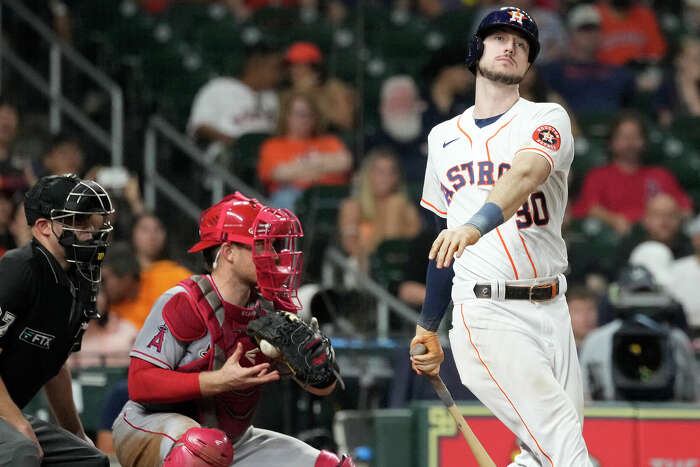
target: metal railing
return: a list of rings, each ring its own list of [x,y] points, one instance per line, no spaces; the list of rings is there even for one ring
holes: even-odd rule
[[[1,77],[3,61],[9,64],[26,80],[49,100],[49,121],[50,131],[54,134],[61,130],[63,112],[69,117],[97,142],[111,154],[111,163],[114,167],[123,165],[123,95],[120,87],[73,48],[62,40],[21,2],[16,0],[0,0],[0,37],[2,33],[2,23],[3,9],[8,8],[28,25],[43,39],[49,43],[49,74],[48,81],[30,64],[17,55],[6,43],[0,48],[0,77]],[[111,129],[107,131],[97,125],[79,108],[64,97],[62,91],[62,58],[72,63],[76,69],[89,77],[109,94],[111,102]]]
[[[329,246],[326,250],[322,267],[322,282],[325,287],[334,287],[337,283],[335,279],[335,269],[341,270],[344,277],[350,276],[353,283],[361,290],[365,291],[374,296],[377,301],[377,339],[389,339],[389,319],[391,312],[411,323],[415,324],[419,316],[417,312],[391,294],[387,290],[372,279],[365,273],[359,270],[355,264],[336,247]]]
[[[230,173],[227,168],[214,161],[210,151],[204,151],[200,149],[188,138],[177,130],[161,116],[156,115],[151,118],[145,133],[144,150],[144,200],[146,207],[151,210],[155,210],[157,192],[161,192],[164,196],[179,205],[193,220],[198,220],[201,209],[172,183],[158,173],[157,163],[158,155],[158,140],[160,136],[203,169],[208,176],[212,190],[212,204],[218,202],[224,195],[225,188],[242,191],[248,196],[257,198],[263,203],[268,203],[266,197],[236,176]]]

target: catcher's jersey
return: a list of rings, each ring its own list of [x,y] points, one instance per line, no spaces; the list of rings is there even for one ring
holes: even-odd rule
[[[455,284],[461,280],[520,280],[553,276],[563,272],[567,265],[566,247],[561,235],[561,226],[567,202],[567,177],[574,153],[573,139],[568,115],[560,105],[549,103],[534,103],[522,98],[495,122],[482,128],[477,127],[473,118],[473,106],[462,114],[434,127],[428,137],[428,158],[421,205],[447,220],[448,228],[463,225],[482,206],[497,180],[510,168],[515,155],[523,151],[533,151],[543,156],[552,167],[548,179],[529,196],[528,200],[516,214],[471,246],[454,262]]]
[[[187,365],[204,357],[211,345],[211,336],[206,326],[194,317],[195,321],[176,323],[180,328],[176,333],[165,323],[164,315],[168,309],[192,310],[187,316],[197,317],[197,313],[193,308],[192,302],[188,299],[186,289],[179,284],[164,293],[154,304],[151,311],[133,345],[130,356],[142,359],[162,368],[173,370]],[[244,342],[244,349],[245,353],[240,362],[241,366],[247,367],[268,361],[258,348]],[[257,313],[257,309],[237,307],[226,302],[222,302],[225,308],[246,317],[254,317]],[[189,334],[186,340],[178,338],[173,334]],[[243,332],[236,335],[245,336]],[[185,315],[179,312],[180,317]]]

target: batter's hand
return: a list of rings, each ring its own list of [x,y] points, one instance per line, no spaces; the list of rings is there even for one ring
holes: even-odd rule
[[[471,225],[466,225],[458,227],[442,230],[434,242],[429,253],[429,260],[436,259],[436,268],[449,267],[454,254],[459,258],[467,246],[475,244],[480,239],[481,235],[478,229]]]
[[[240,359],[243,354],[243,347],[241,343],[238,343],[234,352],[218,371],[224,391],[247,389],[251,387],[278,380],[280,377],[278,371],[269,372],[270,364],[268,363],[258,364],[251,367],[244,367],[240,365]]]
[[[412,349],[419,343],[423,344],[427,350],[423,355],[411,355],[412,367],[419,375],[424,373],[430,376],[439,375],[440,365],[444,359],[444,354],[436,332],[429,331],[418,325],[416,327],[416,335],[412,340],[409,347]]]

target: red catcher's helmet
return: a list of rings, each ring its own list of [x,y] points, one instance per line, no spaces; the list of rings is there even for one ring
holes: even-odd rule
[[[237,192],[202,212],[199,223],[200,241],[187,251],[192,253],[225,243],[235,242],[250,245],[256,270],[258,288],[264,298],[289,311],[300,309],[297,293],[302,266],[303,252],[299,251],[299,239],[304,235],[298,218],[288,209],[274,209],[263,205],[255,199],[248,198]]]

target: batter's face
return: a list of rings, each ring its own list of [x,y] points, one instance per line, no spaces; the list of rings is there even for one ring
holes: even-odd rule
[[[507,28],[501,28],[494,31],[483,40],[484,47],[482,56],[477,65],[479,74],[491,81],[508,85],[514,85],[519,83],[528,71],[530,65],[528,61],[529,53],[529,44],[523,36]]]

